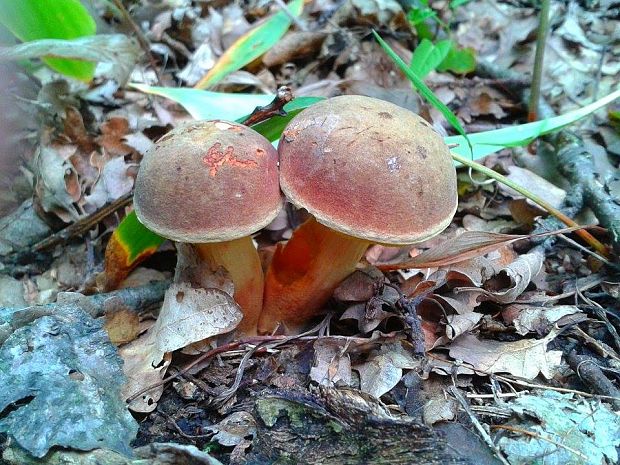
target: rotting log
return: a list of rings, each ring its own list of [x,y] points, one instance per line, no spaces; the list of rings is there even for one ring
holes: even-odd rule
[[[394,415],[379,401],[357,390],[345,388],[341,389],[320,387],[313,393],[290,391],[273,391],[262,395],[255,401],[254,414],[257,421],[257,434],[245,461],[247,465],[288,464],[355,465],[360,464],[393,465],[416,464],[421,465],[464,464],[469,462],[450,453],[445,438],[429,427],[416,422],[409,417]]]

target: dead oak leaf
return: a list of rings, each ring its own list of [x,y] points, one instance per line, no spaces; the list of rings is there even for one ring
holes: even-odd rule
[[[541,374],[548,379],[552,378],[560,364],[562,351],[548,351],[546,346],[559,334],[559,330],[552,330],[545,338],[537,340],[533,339],[528,339],[512,342],[504,342],[480,339],[470,334],[464,334],[453,341],[449,348],[449,354],[453,358],[467,363],[477,370],[487,373],[507,373],[527,379],[533,379]]]
[[[124,156],[133,153],[134,149],[125,142],[124,137],[129,134],[129,123],[126,118],[118,116],[112,117],[100,125],[101,133],[95,140],[111,157]]]

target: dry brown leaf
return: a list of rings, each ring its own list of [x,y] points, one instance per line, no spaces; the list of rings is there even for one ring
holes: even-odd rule
[[[231,331],[238,325],[242,318],[242,311],[231,296],[222,290],[213,288],[194,288],[186,283],[173,283],[166,293],[161,311],[153,330],[156,340],[155,345],[161,353],[171,352],[198,341]]]
[[[67,224],[80,218],[80,214],[74,204],[79,199],[81,195],[77,173],[70,161],[63,159],[53,147],[41,146],[36,161],[37,176],[36,191],[41,207],[47,212],[52,212]]]
[[[256,435],[256,423],[254,418],[250,413],[243,411],[238,411],[231,414],[217,424],[205,428],[215,433],[212,440],[216,441],[223,446],[236,446],[244,441],[245,438]]]
[[[126,118],[119,116],[114,116],[109,118],[106,122],[102,123],[100,127],[102,134],[95,139],[98,144],[102,147],[109,156],[114,157],[122,157],[133,152],[133,149],[125,143],[124,138],[129,132],[129,123]]]
[[[374,263],[381,271],[391,271],[404,268],[431,268],[449,265],[484,255],[519,240],[544,237],[574,231],[584,227],[573,227],[538,234],[522,235],[514,235],[475,231],[467,231],[454,238],[445,241],[408,260],[397,263]]]
[[[365,363],[359,364],[353,367],[360,375],[360,390],[379,398],[396,386],[402,377],[402,369],[414,369],[420,367],[422,363],[420,359],[415,356],[413,349],[409,343],[402,341],[395,343],[387,343],[382,346],[377,354]]]
[[[453,340],[459,336],[473,329],[483,316],[481,313],[472,312],[462,315],[447,315],[446,335],[448,339]]]
[[[541,374],[548,379],[552,378],[560,364],[562,351],[548,351],[547,346],[558,334],[559,330],[553,330],[545,338],[538,340],[528,339],[512,342],[504,342],[489,340],[482,340],[470,334],[463,335],[452,342],[449,348],[449,354],[454,359],[463,361],[469,364],[475,369],[487,373],[508,373],[526,379],[533,379]]]
[[[352,382],[351,373],[351,363],[349,355],[347,352],[348,344],[346,340],[329,338],[320,338],[314,342],[314,363],[309,375],[312,380],[324,386],[350,386]]]
[[[111,342],[116,345],[127,343],[135,339],[138,335],[140,330],[139,326],[140,320],[138,313],[135,312],[128,309],[119,308],[113,311],[106,312],[105,317],[105,322],[104,327],[107,332]]]
[[[275,66],[281,65],[287,62],[305,59],[319,53],[322,44],[326,37],[326,33],[321,31],[292,31],[288,33],[269,50],[262,58],[263,64],[269,68]]]
[[[88,212],[93,212],[104,205],[117,199],[130,192],[134,183],[134,178],[129,171],[132,164],[125,162],[124,157],[117,157],[107,162],[104,167],[97,181],[92,190],[90,195],[85,196],[85,200],[84,209]]]
[[[154,332],[150,329],[144,335],[119,349],[119,354],[123,361],[123,370],[127,380],[121,391],[124,399],[128,399],[144,389],[159,383],[164,377],[172,358],[172,354],[163,354],[156,348]],[[161,385],[142,394],[128,404],[128,408],[137,412],[148,413],[155,409],[165,386]]]
[[[468,231],[482,231],[496,233],[507,233],[517,228],[518,226],[514,221],[505,219],[485,220],[474,215],[466,214],[463,218],[462,222],[463,224],[463,228]]]
[[[527,169],[515,166],[508,167],[509,174],[505,176],[515,183],[525,188],[532,193],[543,199],[556,208],[560,208],[566,196],[566,192],[535,173]],[[506,186],[500,183],[499,187],[503,192],[514,199],[520,199],[524,196]]]
[[[342,302],[363,302],[368,300],[374,296],[377,290],[384,280],[384,275],[376,268],[371,266],[361,270],[356,270],[350,275],[334,290],[333,297]]]
[[[539,249],[534,249],[534,251],[520,256],[510,264],[505,267],[492,278],[488,280],[484,283],[485,289],[473,288],[463,288],[455,289],[454,293],[472,293],[476,295],[483,295],[489,300],[500,303],[512,303],[521,295],[536,276],[542,271],[544,258],[544,253]]]
[[[375,329],[383,321],[388,318],[395,316],[395,314],[382,310],[379,305],[369,309],[366,303],[359,303],[349,307],[341,316],[340,320],[353,319],[357,321],[359,331],[363,333],[367,333]]]
[[[502,316],[505,322],[514,324],[517,333],[523,336],[531,332],[542,334],[548,332],[549,327],[565,316],[581,313],[580,309],[573,305],[561,305],[550,307],[544,307],[519,304],[515,304],[509,306],[502,311]]]

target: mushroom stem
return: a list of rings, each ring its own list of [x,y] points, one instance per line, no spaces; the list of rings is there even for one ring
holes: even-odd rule
[[[208,263],[213,271],[217,270],[220,266],[226,269],[229,274],[234,285],[234,298],[241,308],[244,316],[237,329],[244,335],[256,335],[257,324],[261,312],[263,301],[263,290],[264,278],[259,256],[250,236],[246,236],[238,239],[220,242],[194,244],[201,259]]]
[[[370,244],[367,240],[360,239],[337,232],[319,223],[312,217],[298,228],[285,246],[278,245],[265,277],[264,304],[258,327],[260,333],[267,333],[273,331],[279,322],[284,324],[288,331],[293,332],[299,329],[311,318],[319,314],[322,307],[332,295],[335,288],[350,274],[354,271],[357,264]]]

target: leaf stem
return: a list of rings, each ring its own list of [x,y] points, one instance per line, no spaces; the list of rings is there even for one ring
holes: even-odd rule
[[[555,217],[570,227],[580,226],[576,222],[567,216],[559,210],[541,198],[497,172],[476,162],[452,152],[451,155],[454,160],[475,170],[513,189],[538,205]],[[588,231],[582,229],[574,232],[578,235],[591,246],[600,254],[605,257],[609,257],[608,248],[591,235]]]

